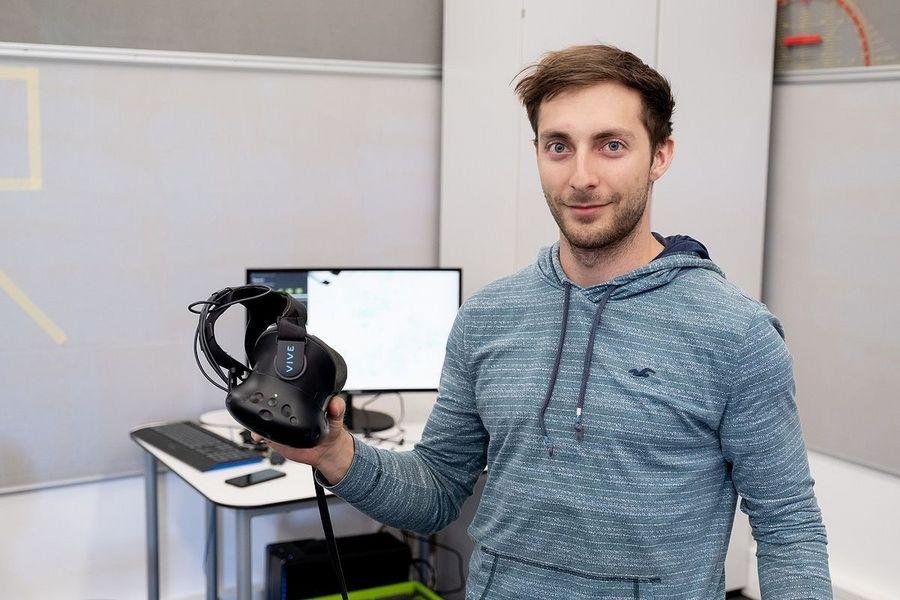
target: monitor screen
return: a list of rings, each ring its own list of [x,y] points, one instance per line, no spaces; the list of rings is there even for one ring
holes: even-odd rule
[[[344,389],[354,392],[437,390],[444,358],[447,339],[461,301],[461,269],[317,269],[247,269],[247,283],[263,285],[288,293],[306,304],[308,311],[308,331],[338,351],[347,362],[348,376]]]

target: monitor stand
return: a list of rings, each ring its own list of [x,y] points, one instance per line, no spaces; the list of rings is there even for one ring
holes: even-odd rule
[[[389,415],[382,412],[357,408],[353,406],[353,394],[346,392],[340,392],[345,400],[347,407],[344,420],[345,425],[351,432],[367,434],[378,432],[390,429],[395,426],[395,420]]]

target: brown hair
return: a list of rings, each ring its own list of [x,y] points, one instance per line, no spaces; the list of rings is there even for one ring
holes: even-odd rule
[[[609,81],[617,82],[638,92],[642,99],[643,109],[642,120],[650,139],[652,151],[672,135],[671,119],[675,104],[668,81],[633,54],[608,45],[575,46],[545,54],[539,62],[523,70],[519,75],[530,72],[515,85],[515,90],[525,108],[533,130],[537,134],[539,108],[543,101],[551,99],[562,91]]]

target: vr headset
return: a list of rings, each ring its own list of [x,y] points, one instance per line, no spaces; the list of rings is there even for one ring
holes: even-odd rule
[[[330,397],[342,390],[346,380],[346,365],[341,355],[306,330],[307,314],[306,307],[286,293],[277,292],[266,286],[248,285],[235,288],[225,288],[214,293],[206,300],[193,303],[187,309],[200,316],[194,338],[194,352],[198,367],[212,384],[227,392],[226,407],[234,418],[248,429],[276,442],[296,448],[308,448],[316,445],[328,432],[326,409]],[[244,305],[249,316],[244,342],[248,365],[236,360],[221,348],[215,338],[214,323],[227,309],[236,304]],[[323,488],[314,477],[316,496],[334,572],[339,582],[342,600],[348,600],[348,593]],[[199,357],[201,351],[217,378],[227,385],[221,385],[205,371]]]
[[[329,399],[343,389],[347,373],[345,361],[334,349],[306,331],[307,311],[304,305],[287,294],[259,284],[218,290],[206,300],[192,303],[188,310],[200,316],[193,344],[198,366],[209,381],[227,393],[226,406],[233,417],[247,428],[273,441],[296,448],[313,448],[328,432],[326,410]],[[216,341],[214,327],[217,320],[227,309],[236,304],[244,305],[249,315],[244,342],[248,365],[238,361],[223,350]],[[214,373],[226,386],[222,385],[209,376],[199,360],[200,351],[205,356]]]

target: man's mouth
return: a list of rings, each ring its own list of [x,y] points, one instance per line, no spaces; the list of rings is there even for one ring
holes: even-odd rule
[[[589,215],[594,213],[599,212],[605,207],[612,203],[603,204],[577,205],[565,205],[570,209],[577,215]]]

